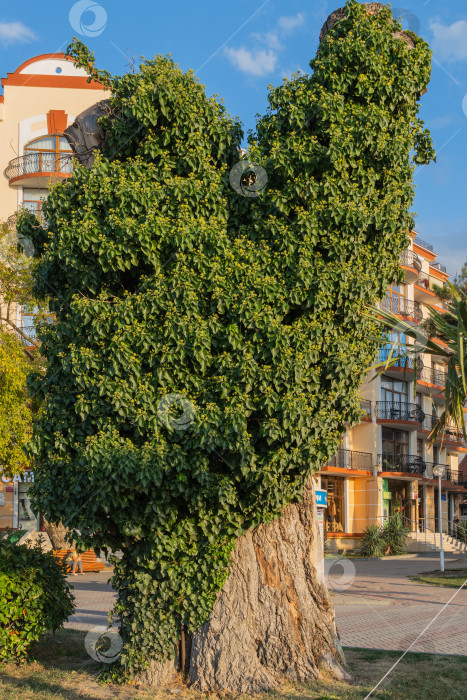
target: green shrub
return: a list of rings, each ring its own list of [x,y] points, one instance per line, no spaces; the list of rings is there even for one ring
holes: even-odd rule
[[[24,661],[31,647],[45,632],[58,630],[74,609],[73,597],[61,564],[48,552],[43,552],[39,543],[30,548],[25,545],[17,545],[10,541],[10,532],[5,536],[0,536],[0,661]]]
[[[455,526],[454,535],[455,537],[465,543],[467,543],[467,524],[463,523],[462,523]]]
[[[400,514],[397,514],[384,524],[381,533],[384,544],[384,554],[393,556],[403,554],[406,552],[406,540],[409,529],[404,524]]]
[[[363,556],[368,557],[378,557],[384,555],[385,543],[382,536],[381,529],[376,525],[370,525],[365,528],[359,553]]]

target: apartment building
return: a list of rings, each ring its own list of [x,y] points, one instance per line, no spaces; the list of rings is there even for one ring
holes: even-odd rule
[[[72,168],[71,151],[63,132],[83,110],[108,96],[101,85],[93,81],[87,83],[87,74],[61,53],[51,53],[31,58],[1,80],[4,95],[0,95],[0,221],[7,221],[18,209],[23,207],[39,214],[53,184],[62,179],[71,177]],[[38,522],[35,515],[31,512],[28,495],[28,488],[33,479],[33,473],[23,474],[9,480],[0,474],[0,527],[16,527],[29,529]],[[14,323],[29,337],[35,336],[34,319],[38,309],[16,306],[14,313]]]
[[[443,532],[452,532],[454,524],[462,519],[462,503],[467,500],[467,482],[459,465],[467,451],[462,433],[454,426],[447,430],[443,440],[437,439],[433,445],[429,444],[428,437],[439,413],[443,410],[446,370],[442,357],[422,353],[416,369],[411,358],[403,359],[379,376],[375,369],[362,386],[362,418],[359,424],[347,430],[341,449],[320,471],[318,486],[327,492],[327,507],[324,511],[324,527],[331,550],[350,550],[358,548],[364,528],[372,524],[380,525],[397,512],[413,532],[432,532],[438,529],[438,482],[433,473],[434,466],[443,465],[445,470],[441,491],[441,513]],[[439,288],[444,286],[449,277],[444,266],[438,261],[432,245],[413,232],[410,245],[400,258],[405,280],[400,285],[392,284],[380,306],[416,328],[427,317],[429,306],[444,311],[444,302],[439,297]],[[407,340],[403,333],[394,332],[378,359],[386,360],[395,341],[394,355],[398,355],[397,343],[404,344]]]

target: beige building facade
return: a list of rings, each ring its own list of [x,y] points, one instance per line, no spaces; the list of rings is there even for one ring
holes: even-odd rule
[[[328,505],[324,513],[324,527],[331,550],[356,550],[366,525],[381,525],[398,512],[413,533],[423,533],[427,541],[432,542],[439,526],[438,501],[438,482],[433,473],[434,466],[441,465],[446,468],[441,490],[441,516],[443,532],[455,535],[457,525],[462,521],[462,505],[467,499],[467,483],[458,465],[467,452],[467,446],[460,431],[452,425],[442,440],[438,438],[432,446],[427,438],[443,407],[447,375],[443,357],[421,352],[418,368],[408,357],[400,361],[380,375],[374,370],[362,386],[362,418],[359,424],[347,430],[340,452],[320,472],[318,485],[328,493]],[[445,267],[438,261],[432,245],[413,232],[410,245],[400,258],[405,280],[399,285],[393,284],[380,304],[381,308],[394,314],[417,330],[428,315],[429,306],[443,313],[445,302],[438,296],[449,277]],[[382,348],[378,360],[386,360],[392,350],[393,355],[403,354],[403,344],[415,342],[401,331],[389,334],[387,346]],[[421,331],[419,345],[423,344]]]

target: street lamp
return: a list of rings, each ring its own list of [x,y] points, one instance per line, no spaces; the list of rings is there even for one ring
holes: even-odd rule
[[[441,572],[444,572],[444,555],[443,544],[442,521],[442,514],[441,507],[442,509],[441,492],[441,478],[445,476],[446,468],[441,465],[436,465],[433,469],[433,475],[438,478],[438,519],[440,539],[440,568]]]

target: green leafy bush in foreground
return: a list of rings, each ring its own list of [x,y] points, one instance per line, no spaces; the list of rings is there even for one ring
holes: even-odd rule
[[[22,661],[26,658],[31,647],[45,632],[58,630],[74,609],[73,597],[61,566],[50,552],[42,552],[40,543],[31,548],[24,545],[12,544],[5,536],[0,541],[0,661]]]

